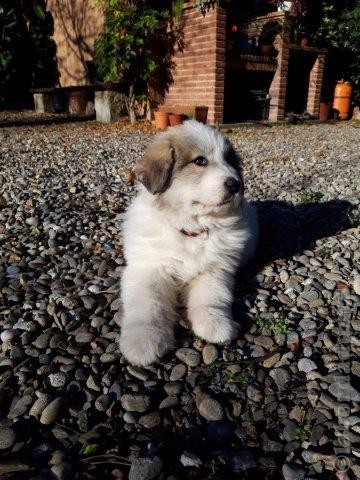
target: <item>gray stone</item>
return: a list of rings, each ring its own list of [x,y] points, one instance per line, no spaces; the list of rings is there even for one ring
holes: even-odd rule
[[[282,468],[282,472],[285,480],[303,480],[305,477],[305,470],[295,466],[285,463]]]
[[[298,369],[303,372],[308,373],[318,368],[314,361],[308,358],[301,358],[298,362]]]
[[[202,462],[200,458],[196,455],[192,453],[185,451],[181,454],[180,460],[181,464],[185,467],[194,467],[199,468],[202,464]]]
[[[283,435],[284,439],[288,442],[291,442],[295,440],[297,435],[297,427],[296,423],[290,420],[287,420],[284,427],[283,431]]]
[[[220,403],[216,400],[210,397],[207,397],[201,401],[198,408],[199,408],[199,412],[201,416],[205,418],[207,420],[213,421],[220,420],[223,418],[224,412],[222,407]]]
[[[179,365],[175,365],[170,374],[170,380],[172,381],[176,381],[181,379],[182,378],[186,375],[187,370],[186,366],[182,364],[177,364]]]
[[[214,345],[208,344],[206,345],[205,345],[202,351],[203,360],[206,365],[213,363],[218,357],[218,353],[217,349]]]
[[[63,398],[59,397],[55,399],[48,405],[45,408],[42,412],[40,418],[40,423],[44,424],[45,425],[49,425],[53,423],[57,418],[60,412],[63,402]]]
[[[198,366],[201,360],[201,358],[200,353],[192,349],[188,348],[181,348],[176,351],[175,356],[189,366],[194,367]]]
[[[4,450],[13,447],[11,446],[15,443],[16,437],[15,431],[12,428],[8,427],[4,427],[0,426],[0,450]]]
[[[163,469],[163,463],[161,459],[156,456],[152,458],[136,458],[132,463],[129,474],[129,480],[152,480],[159,476]]]
[[[68,380],[68,379],[67,375],[63,372],[57,372],[53,374],[50,374],[49,377],[49,381],[52,387],[57,388],[61,388],[65,386]]]
[[[126,394],[121,397],[121,402],[122,406],[126,411],[139,412],[145,412],[149,408],[150,404],[150,398],[148,395],[138,394]]]
[[[154,428],[160,425],[161,423],[161,417],[159,413],[160,412],[154,412],[144,415],[139,419],[138,423],[142,426],[148,429]]]
[[[290,371],[285,368],[283,368],[279,367],[281,368],[276,368],[270,372],[270,375],[274,380],[277,386],[281,389],[288,387],[291,380],[291,376],[289,372]]]

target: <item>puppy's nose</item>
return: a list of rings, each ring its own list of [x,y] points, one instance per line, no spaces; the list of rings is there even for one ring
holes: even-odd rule
[[[241,186],[241,182],[237,180],[233,177],[228,177],[225,181],[225,186],[230,193],[234,195],[235,194],[239,192]]]

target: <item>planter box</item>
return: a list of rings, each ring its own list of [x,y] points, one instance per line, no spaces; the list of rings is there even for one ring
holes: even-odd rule
[[[191,118],[203,123],[206,123],[207,119],[208,107],[206,106],[175,106],[161,105],[157,110],[172,114],[180,114],[189,119]]]

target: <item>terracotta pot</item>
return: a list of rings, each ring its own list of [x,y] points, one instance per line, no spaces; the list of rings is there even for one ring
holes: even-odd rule
[[[69,110],[69,113],[74,114],[85,114],[86,110],[87,102],[87,93],[84,89],[80,91],[76,91],[70,92],[69,97],[69,102],[68,106]]]
[[[310,38],[308,37],[302,37],[300,40],[300,46],[303,47],[308,47],[310,44]]]
[[[320,102],[319,115],[319,119],[320,121],[324,121],[328,120],[330,109],[330,103],[328,102]]]
[[[273,44],[270,44],[266,45],[259,45],[259,51],[261,55],[266,56],[274,56],[276,52],[275,48],[274,48]]]
[[[160,111],[156,111],[155,113],[154,111],[155,123],[155,128],[158,130],[162,130],[166,129],[169,125],[169,114],[166,112]]]
[[[183,115],[181,114],[169,114],[169,119],[171,127],[172,126],[179,125],[183,123]]]

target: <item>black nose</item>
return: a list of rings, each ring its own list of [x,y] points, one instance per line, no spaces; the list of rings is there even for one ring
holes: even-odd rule
[[[239,192],[241,184],[241,182],[237,180],[233,177],[228,177],[225,181],[225,186],[230,193],[234,195],[235,194]]]

